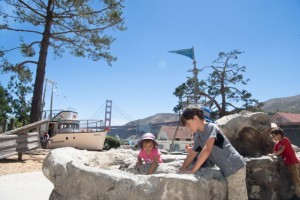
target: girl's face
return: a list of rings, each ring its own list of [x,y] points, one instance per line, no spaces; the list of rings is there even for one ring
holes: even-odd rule
[[[150,154],[152,151],[154,147],[154,145],[152,141],[144,141],[143,144],[143,150],[148,154]]]

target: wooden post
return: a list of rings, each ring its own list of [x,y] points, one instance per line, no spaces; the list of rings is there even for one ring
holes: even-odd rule
[[[4,133],[6,130],[7,124],[7,120],[5,119],[3,119],[1,123],[2,124],[2,128],[1,133]]]
[[[18,161],[22,161],[22,153],[18,153]]]
[[[8,129],[9,131],[14,130],[15,126],[14,125],[14,118],[11,118],[10,121]]]

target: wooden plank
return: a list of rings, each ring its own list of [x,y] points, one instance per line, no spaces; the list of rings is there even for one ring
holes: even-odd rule
[[[14,135],[0,136],[0,151],[3,148],[10,146],[15,146],[19,144],[34,142],[36,142],[40,140],[39,135],[36,131],[35,133],[30,133],[22,135]]]
[[[0,138],[0,158],[4,158],[12,155],[19,154],[19,155],[25,152],[35,148],[40,147],[40,142],[39,133],[37,132],[31,132],[33,133],[29,133],[22,135],[1,135]]]
[[[37,131],[39,131],[40,126],[49,122],[49,120],[43,120],[22,127],[0,134],[0,158],[4,158],[13,155],[18,154],[19,156],[19,160],[22,156],[22,153],[38,147],[40,147],[40,137],[38,132],[33,132],[27,133],[30,131],[34,129]]]
[[[3,153],[5,152],[0,152],[0,159],[6,158],[17,154],[15,151],[10,151],[12,152],[7,152]]]
[[[25,138],[27,137],[39,135],[39,133],[37,132],[32,132],[28,133],[19,135],[14,134],[8,135],[4,135],[0,134],[0,141],[3,139],[10,139],[21,138]]]
[[[30,150],[34,149],[40,146],[40,144],[36,142],[37,143],[32,143],[20,145],[16,147],[8,147],[7,149],[3,150],[0,151],[0,159],[5,158],[10,156],[15,155],[19,153],[23,153]]]
[[[0,150],[8,148],[13,147],[21,146],[25,144],[26,146],[26,144],[35,143],[40,143],[40,141],[38,140],[34,140],[30,142],[22,142],[16,143],[12,141],[11,143],[6,143],[6,145],[4,145],[0,146]]]
[[[2,133],[2,135],[20,134],[23,134],[33,129],[35,129],[39,127],[44,124],[48,123],[50,121],[48,119],[44,120],[43,120],[27,125],[20,128],[15,129],[7,132]]]
[[[16,150],[29,147],[30,145],[31,147],[33,143],[35,145],[33,146],[39,145],[40,142],[38,141],[34,141],[36,142],[26,143],[21,143],[9,146],[6,146],[1,149],[1,151],[5,151],[7,149],[16,149]]]

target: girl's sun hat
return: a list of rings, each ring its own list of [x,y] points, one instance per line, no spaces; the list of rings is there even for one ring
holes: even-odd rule
[[[155,135],[151,133],[146,133],[144,134],[143,134],[139,142],[138,143],[138,147],[141,148],[142,148],[142,144],[143,140],[149,139],[147,140],[153,140],[153,141],[157,147],[158,144],[155,140]]]

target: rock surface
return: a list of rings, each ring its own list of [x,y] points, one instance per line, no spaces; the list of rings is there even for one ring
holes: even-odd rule
[[[67,147],[52,150],[45,159],[42,170],[44,175],[55,185],[49,200],[66,200],[113,199],[111,200],[120,199],[176,199],[181,200],[192,199],[219,200],[226,199],[227,191],[227,183],[217,167],[210,167],[202,168],[195,174],[177,174],[178,169],[186,155],[162,155],[164,163],[159,166],[156,174],[150,175],[139,175],[132,173],[132,166],[135,164],[138,151],[134,151],[129,149],[114,149],[104,152],[93,152],[75,149]],[[259,158],[245,158],[247,165],[247,186],[249,199],[287,200],[293,196],[291,184],[288,180],[286,168],[282,162],[276,158],[274,159],[268,156],[264,156]]]
[[[260,112],[254,112],[256,113],[245,111],[239,112],[241,113],[225,116],[217,120],[216,122],[223,131],[226,136],[241,155],[245,157],[259,157],[267,154],[272,152],[274,143],[270,135],[270,130],[271,126],[270,117],[266,113]]]
[[[176,174],[184,156],[173,155],[162,155],[164,162],[157,170],[157,174],[151,175],[136,175],[130,172],[130,168],[136,161],[137,151],[133,151],[128,149],[111,150],[106,152],[93,152],[78,150],[71,148],[60,148],[51,151],[45,159],[43,165],[43,173],[54,185],[54,189],[49,199],[62,199],[66,200],[83,199],[147,199],[200,199],[226,199],[226,193],[227,187],[225,179],[217,168],[202,168],[196,175]]]

